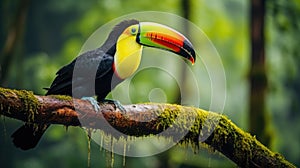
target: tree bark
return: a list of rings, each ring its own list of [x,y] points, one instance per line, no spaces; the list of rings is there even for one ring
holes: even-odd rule
[[[66,96],[39,96],[35,95],[31,92],[23,90],[13,90],[0,88],[0,115],[2,115],[24,121],[24,122],[58,124],[69,126],[80,126],[108,131],[104,123],[108,122],[111,126],[125,134],[133,136],[149,136],[160,133],[170,127],[175,127],[177,132],[182,132],[186,128],[190,129],[180,142],[192,144],[192,146],[197,148],[201,142],[206,144],[213,149],[220,152],[241,167],[296,167],[279,154],[271,151],[248,133],[244,132],[223,115],[196,108],[177,105],[153,103],[125,105],[126,112],[122,112],[112,104],[100,104],[101,110],[96,112],[91,104],[85,100],[76,99]],[[205,139],[205,131],[210,133]],[[194,123],[190,127],[186,126],[190,123]],[[172,135],[164,135],[172,139]],[[182,118],[178,123],[177,118]]]

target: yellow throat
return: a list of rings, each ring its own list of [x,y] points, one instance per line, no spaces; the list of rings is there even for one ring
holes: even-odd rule
[[[135,41],[136,37],[130,33],[128,29],[119,37],[119,38],[116,45],[116,52],[114,57],[114,61],[115,71],[120,78],[124,79],[130,76],[136,71],[139,66],[141,60],[142,50],[142,45],[139,44]]]

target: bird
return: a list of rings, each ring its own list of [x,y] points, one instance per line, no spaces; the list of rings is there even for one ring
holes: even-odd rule
[[[124,80],[134,74],[138,68],[141,61],[143,47],[151,47],[166,50],[174,53],[180,56],[194,64],[196,57],[195,51],[193,45],[185,36],[174,29],[165,25],[153,22],[141,22],[135,19],[131,19],[122,21],[114,27],[107,37],[106,41],[98,48],[86,52],[80,55],[68,64],[64,66],[57,71],[56,76],[50,87],[47,91],[46,95],[67,95],[75,98],[79,98],[97,96],[97,102],[103,102],[108,93]],[[16,147],[25,150],[35,148],[45,131],[50,125],[46,123],[42,124],[26,123],[12,134],[13,142]]]

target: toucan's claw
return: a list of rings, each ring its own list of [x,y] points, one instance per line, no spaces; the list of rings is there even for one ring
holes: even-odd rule
[[[118,100],[105,99],[100,101],[99,102],[99,103],[103,103],[114,104],[116,108],[120,110],[122,112],[126,112],[126,110],[123,106]],[[100,110],[100,106],[98,105],[98,101],[93,97],[83,97],[80,99],[85,100],[86,100],[90,102],[91,104],[92,106],[93,104],[94,109],[96,112],[97,114]]]
[[[126,110],[123,106],[118,100],[105,99],[101,102],[105,103],[114,104],[116,108],[120,110],[121,112],[125,113],[126,111]]]
[[[90,102],[91,104],[92,106],[93,104],[94,109],[96,112],[97,114],[100,110],[100,106],[98,104],[97,100],[93,97],[83,97],[80,99],[85,100],[86,100]]]

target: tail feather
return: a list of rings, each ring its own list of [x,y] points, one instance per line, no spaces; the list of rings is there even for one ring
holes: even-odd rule
[[[44,124],[40,125],[29,124],[25,124],[13,133],[11,136],[13,138],[13,142],[15,146],[22,149],[23,150],[27,150],[33,148],[37,145],[43,134],[49,126]]]

